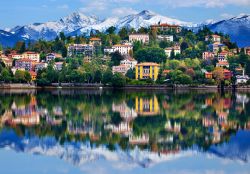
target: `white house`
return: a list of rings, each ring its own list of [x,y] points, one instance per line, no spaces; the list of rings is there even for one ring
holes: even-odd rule
[[[220,44],[221,40],[221,36],[217,35],[213,34],[215,35],[209,35],[205,37],[205,41],[207,41],[211,40],[213,42],[219,42]]]
[[[115,73],[120,73],[124,75],[126,75],[127,71],[131,68],[130,67],[129,65],[121,64],[122,65],[114,66],[112,67],[112,71],[113,75]]]
[[[181,51],[180,46],[173,46],[175,47],[170,47],[165,49],[165,52],[168,58],[171,56],[171,53],[173,50],[174,54],[174,55],[181,54]]]
[[[121,65],[125,64],[123,65],[127,65],[130,67],[128,68],[134,69],[136,65],[138,62],[134,59],[130,57],[126,58],[120,62]]]
[[[245,70],[243,70],[243,74],[241,75],[237,75],[236,78],[236,84],[242,84],[247,83],[248,79],[249,81],[250,79],[248,75],[245,75]]]
[[[125,55],[129,55],[129,53],[133,50],[133,46],[128,44],[123,45],[119,44],[116,44],[118,45],[115,45],[111,48],[113,48],[115,53],[117,50],[120,54]]]
[[[60,54],[54,53],[50,53],[46,55],[46,61],[49,62],[55,59],[56,58],[62,58],[62,55]]]
[[[130,34],[129,37],[129,42],[134,43],[132,42],[139,41],[143,43],[148,43],[149,41],[149,35],[147,34]]]
[[[157,35],[157,40],[162,41],[164,41],[173,42],[173,35]]]

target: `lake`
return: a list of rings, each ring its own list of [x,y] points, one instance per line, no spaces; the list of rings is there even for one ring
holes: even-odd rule
[[[205,174],[245,174],[250,173],[250,92],[234,92],[228,91],[222,92],[206,90],[197,91],[187,90],[171,91],[138,91],[132,90],[126,91],[110,90],[0,90],[0,173],[17,174],[21,173],[30,174],[42,174],[46,173],[61,174],[69,173],[100,174],[128,173],[139,174],[163,174],[167,173],[176,174]]]

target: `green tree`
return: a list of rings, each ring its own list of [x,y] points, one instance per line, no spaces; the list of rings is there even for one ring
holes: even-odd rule
[[[27,71],[25,71],[24,76],[24,78],[26,82],[30,82],[31,80],[31,76],[29,72]]]
[[[126,77],[120,73],[115,73],[112,78],[112,85],[115,87],[121,87],[125,86],[126,82]]]
[[[115,33],[116,29],[117,28],[112,26],[110,27],[105,31],[109,34],[110,34],[110,35]]]
[[[15,50],[19,53],[21,53],[21,54],[25,52],[26,50],[25,42],[21,41],[20,41],[18,42],[17,42],[15,46]]]
[[[135,53],[135,57],[138,62],[155,62],[157,63],[166,62],[166,57],[164,49],[155,47],[147,47],[149,48],[144,48],[139,50]]]
[[[114,67],[115,66],[116,66],[120,64],[120,61],[124,59],[124,57],[117,51],[113,53],[111,57],[111,61]]]
[[[106,84],[112,83],[112,79],[113,75],[111,70],[106,70],[103,75],[102,82],[103,84],[108,85]]]
[[[132,69],[132,68],[128,70],[126,74],[126,78],[127,77],[130,79],[134,79],[135,77],[135,69]]]
[[[100,83],[102,79],[102,72],[99,70],[97,70],[94,75],[94,80],[95,82]]]

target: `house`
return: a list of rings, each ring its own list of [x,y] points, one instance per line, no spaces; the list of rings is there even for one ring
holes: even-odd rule
[[[127,71],[131,68],[130,67],[129,65],[122,64],[118,66],[114,66],[112,67],[112,71],[113,75],[115,73],[120,73],[124,75],[126,75]]]
[[[40,54],[33,52],[26,52],[22,54],[24,59],[28,59],[33,61],[38,62],[40,61]]]
[[[48,64],[46,63],[36,63],[35,66],[35,72],[39,72],[37,71],[47,68]]]
[[[55,59],[56,58],[62,58],[62,55],[57,53],[50,53],[46,55],[46,62],[49,62]]]
[[[228,61],[219,61],[216,65],[216,67],[225,67],[229,68],[229,64]]]
[[[136,112],[133,108],[128,107],[127,103],[125,101],[120,104],[117,104],[113,103],[112,106],[112,111],[115,112],[119,112],[122,119],[126,121],[127,122],[129,122],[133,120],[138,116]]]
[[[102,43],[101,39],[96,37],[92,37],[91,39],[90,37],[89,44],[92,45],[97,46],[101,46],[102,44]]]
[[[131,134],[129,137],[129,143],[133,145],[144,145],[149,143],[149,135],[148,134],[144,134],[137,136]]]
[[[237,75],[236,78],[236,84],[242,84],[247,83],[250,79],[248,75],[245,75],[245,71],[243,68],[243,72],[242,75]]]
[[[202,53],[202,58],[205,60],[210,60],[214,58],[214,56],[215,56],[213,52],[207,51]]]
[[[37,73],[33,71],[29,71],[29,72],[31,76],[31,80],[34,81],[35,81],[37,77]]]
[[[173,35],[157,35],[157,40],[160,41],[164,41],[173,42]]]
[[[40,54],[33,52],[26,52],[22,54],[18,54],[14,52],[12,53],[14,54],[10,54],[9,57],[12,57],[10,58],[18,60],[21,59],[27,59],[37,62],[41,61],[40,60]]]
[[[146,62],[138,64],[136,66],[136,80],[141,79],[151,79],[155,81],[157,80],[159,72],[160,66],[159,64],[150,62]]]
[[[34,69],[35,64],[37,63],[29,59],[18,59],[20,60],[16,60],[15,64],[15,68],[18,69],[22,69],[28,71],[33,71]]]
[[[227,51],[223,51],[219,53],[218,53],[217,57],[218,61],[227,61],[227,59],[229,56],[233,56],[233,53]]]
[[[171,56],[172,51],[173,51],[175,56],[178,54],[181,54],[181,51],[180,46],[175,46],[173,47],[169,47],[165,49],[165,52],[168,58],[172,57]]]
[[[232,72],[226,69],[224,69],[224,79],[227,80],[231,80],[232,74]]]
[[[13,59],[4,55],[0,55],[0,61],[1,61],[6,65],[4,66],[11,67],[12,67],[13,61]]]
[[[115,49],[111,47],[105,47],[104,49],[104,53],[109,54],[111,54],[115,52]]]
[[[156,96],[149,98],[142,98],[136,97],[135,102],[135,109],[138,115],[145,116],[153,116],[159,114],[160,110],[159,109],[159,104],[158,100]]]
[[[126,58],[119,63],[122,65],[127,65],[130,67],[128,68],[134,69],[137,63],[138,63],[137,60],[134,59],[129,56],[126,56],[128,57],[124,57]]]
[[[156,25],[151,25],[151,30],[166,31],[173,31],[177,33],[180,33],[182,29],[181,26],[177,25],[165,24],[158,24]]]
[[[115,45],[111,48],[113,48],[115,53],[117,51],[122,55],[129,55],[129,53],[133,51],[133,46],[129,44],[123,44],[125,45],[120,44],[116,44],[118,45]]]
[[[219,42],[220,44],[221,40],[221,36],[213,34],[214,35],[209,35],[205,37],[205,41],[210,41],[210,40],[214,43],[215,42]]]
[[[212,79],[213,77],[213,76],[212,72],[205,72],[205,78],[208,79]]]
[[[63,67],[63,62],[56,62],[54,65],[54,69],[58,71],[61,71]]]
[[[149,43],[149,35],[147,34],[130,34],[129,37],[129,42],[134,43],[132,42],[138,41],[144,44],[147,43]]]
[[[92,57],[94,53],[94,46],[90,44],[70,44],[68,47],[68,56],[85,56]]]
[[[245,47],[244,50],[245,54],[250,56],[250,47]]]
[[[225,50],[226,46],[225,45],[218,42],[214,42],[216,43],[210,44],[208,46],[208,50],[212,52],[216,53],[221,49],[223,52]]]

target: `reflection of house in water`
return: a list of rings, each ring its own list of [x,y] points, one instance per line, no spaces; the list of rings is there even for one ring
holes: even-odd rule
[[[203,117],[202,122],[203,126],[206,127],[214,126],[216,123],[215,119],[210,116],[205,116],[207,117]]]
[[[168,120],[165,125],[165,129],[169,131],[176,132],[174,133],[179,133],[181,130],[181,124],[176,122],[175,121],[173,125],[172,125],[170,120]]]
[[[134,110],[134,109],[129,108],[126,103],[127,102],[124,102],[118,105],[113,103],[112,108],[113,112],[119,112],[121,117],[125,120],[127,121],[131,121],[135,119],[137,117],[137,113]]]
[[[69,120],[67,129],[69,133],[77,135],[78,134],[94,134],[94,123],[90,122],[84,122],[80,121],[72,122],[74,121],[70,121]]]
[[[214,126],[209,128],[209,132],[211,133],[213,138],[212,141],[214,143],[219,143],[221,140],[221,133],[218,127],[219,126]]]
[[[33,95],[29,104],[30,105],[17,106],[14,101],[13,105],[12,103],[12,110],[15,116],[15,118],[10,118],[12,119],[8,120],[8,123],[13,124],[20,124],[28,126],[37,125],[40,123],[40,116],[37,109],[37,104],[36,99]]]
[[[159,105],[158,100],[156,96],[155,96],[151,98],[142,98],[136,97],[135,106],[136,104],[136,112],[140,115],[147,116],[151,116],[159,114]]]
[[[53,114],[57,115],[58,116],[62,116],[63,114],[62,107],[60,106],[55,106],[57,107],[53,107]]]
[[[243,111],[245,108],[246,103],[250,102],[249,101],[249,99],[246,94],[237,94],[236,97],[236,102],[242,104]]]
[[[113,133],[120,134],[127,136],[131,134],[132,133],[132,129],[129,123],[127,122],[121,122],[120,124],[116,126],[117,125],[110,124],[105,126],[104,128],[107,130],[111,130]]]
[[[140,136],[132,135],[132,133],[129,137],[129,143],[135,145],[144,145],[149,143],[149,135],[145,134],[139,135]]]

